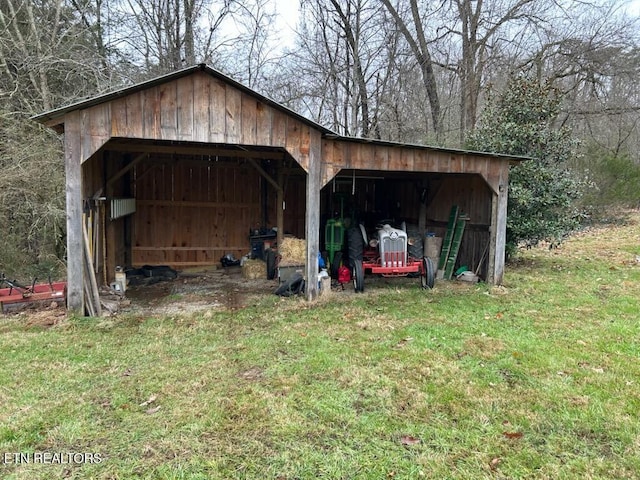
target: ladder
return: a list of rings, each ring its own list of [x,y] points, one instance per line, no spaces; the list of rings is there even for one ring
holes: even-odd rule
[[[442,246],[441,253],[438,264],[438,270],[444,270],[447,262],[452,244],[454,232],[458,217],[459,212],[459,208],[457,205],[453,205],[451,209],[446,232],[443,242]]]
[[[447,229],[443,243],[440,258],[438,264],[438,277],[449,280],[451,279],[462,241],[467,221],[469,217],[460,213],[458,205],[453,205],[450,212]]]

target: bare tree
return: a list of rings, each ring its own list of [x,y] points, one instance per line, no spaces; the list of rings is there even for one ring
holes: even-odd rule
[[[272,72],[269,67],[278,62],[279,54],[274,51],[274,43],[270,39],[275,36],[275,13],[272,6],[268,0],[248,0],[237,4],[231,16],[234,27],[233,47],[221,51],[220,58],[222,67],[238,80],[255,89],[265,86],[268,77]]]
[[[303,18],[299,40],[299,48],[292,56],[295,66],[313,86],[311,103],[307,103],[306,107],[313,117],[344,134],[362,136],[381,135],[380,128],[375,128],[380,96],[388,86],[388,74],[381,74],[387,71],[388,61],[388,30],[380,18],[381,7],[378,2],[367,0],[326,0],[303,3]]]
[[[174,70],[212,58],[216,35],[219,34],[223,20],[230,15],[236,2],[231,0],[126,0],[126,4],[115,3],[124,19],[128,13],[131,19],[120,31],[121,50],[130,52],[133,63],[144,65],[145,71],[152,73],[162,73]]]
[[[437,138],[441,137],[442,133],[440,105],[440,101],[434,66],[430,50],[430,41],[427,40],[424,27],[427,21],[420,13],[420,9],[417,0],[408,0],[410,13],[410,20],[405,18],[402,14],[399,8],[393,5],[390,0],[382,0],[382,2],[392,16],[398,28],[402,33],[410,47],[422,74],[423,84],[430,104],[432,125]],[[430,15],[435,15],[436,11]]]
[[[492,48],[496,48],[498,42],[510,42],[509,38],[517,38],[524,34],[529,24],[537,21],[535,9],[541,9],[544,3],[537,0],[528,0],[484,2],[483,0],[455,0],[451,2],[457,13],[457,24],[460,28],[455,28],[449,31],[460,38],[461,52],[456,70],[460,80],[460,141],[464,142],[465,132],[474,130],[477,119],[478,104],[483,82],[483,76]],[[504,33],[504,39],[497,38]]]

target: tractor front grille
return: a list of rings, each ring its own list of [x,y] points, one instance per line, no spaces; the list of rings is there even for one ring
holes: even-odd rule
[[[382,237],[381,250],[380,248],[382,267],[404,267],[406,264],[406,256],[407,252],[406,239],[405,237],[400,237],[393,239],[388,236]]]

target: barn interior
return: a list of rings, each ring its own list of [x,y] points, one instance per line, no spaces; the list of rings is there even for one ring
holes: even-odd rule
[[[304,239],[306,206],[305,194],[307,174],[283,148],[230,145],[200,145],[189,143],[112,139],[83,165],[85,213],[89,218],[96,274],[107,286],[114,277],[116,266],[131,267],[166,265],[178,271],[218,264],[223,256],[230,254],[237,259],[248,254],[255,258],[264,258],[264,249],[277,246],[278,223],[282,234]],[[372,236],[378,224],[406,225],[410,235],[444,237],[451,207],[456,204],[469,219],[456,263],[478,271],[482,278],[486,275],[486,258],[490,236],[492,190],[480,175],[342,169],[320,191],[320,251],[328,253],[324,227],[330,219],[339,220],[347,227],[362,223]]]

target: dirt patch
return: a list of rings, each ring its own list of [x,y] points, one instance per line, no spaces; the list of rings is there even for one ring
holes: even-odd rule
[[[55,302],[49,302],[47,306],[41,304],[32,308],[25,309],[19,312],[13,314],[17,318],[25,318],[25,326],[29,328],[48,328],[56,325],[64,320],[67,315],[67,311],[64,306]]]
[[[179,274],[176,279],[160,281],[152,284],[129,286],[125,294],[130,304],[121,310],[128,311],[162,314],[191,313],[204,310],[215,309],[235,310],[243,308],[256,302],[260,296],[273,293],[277,287],[277,280],[255,279],[247,279],[243,277],[240,267],[228,267],[217,270]]]

